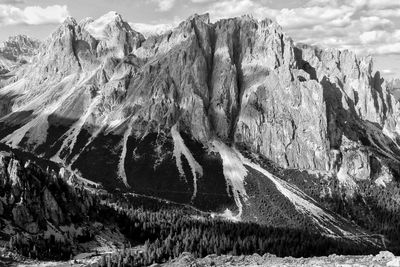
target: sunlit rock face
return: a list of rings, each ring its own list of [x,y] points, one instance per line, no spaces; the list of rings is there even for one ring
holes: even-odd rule
[[[140,142],[151,135],[152,162],[157,166],[167,158],[174,159],[163,152],[171,138],[171,128],[203,147],[202,153],[206,153],[215,139],[231,146],[239,145],[271,160],[282,167],[317,171],[339,175],[346,184],[372,176],[371,159],[394,170],[398,169],[399,105],[378,73],[372,73],[372,58],[359,58],[350,51],[326,50],[294,43],[275,22],[268,20],[259,21],[247,16],[211,22],[208,15],[195,15],[182,22],[178,27],[161,35],[154,35],[147,38],[135,31],[117,13],[111,12],[98,19],[85,19],[78,23],[70,17],[45,41],[32,61],[17,70],[12,77],[2,81],[3,86],[0,90],[0,141],[16,148],[22,148],[78,169],[85,173],[83,161],[98,159],[86,175],[97,177],[96,166],[107,166],[107,179],[122,181],[128,189],[140,170],[132,171],[127,164],[142,160],[136,153]]]
[[[24,35],[18,35],[9,38],[9,39],[1,43],[0,44],[0,75],[6,74],[11,71],[20,66],[31,61],[31,59],[37,52],[40,45],[40,41],[32,39]]]

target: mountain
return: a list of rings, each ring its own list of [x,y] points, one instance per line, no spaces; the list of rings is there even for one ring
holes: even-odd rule
[[[24,35],[18,35],[9,38],[9,39],[1,43],[0,44],[0,74],[5,74],[14,69],[20,65],[30,62],[31,58],[35,55],[40,45],[40,41],[30,38]]]
[[[378,72],[374,73],[372,57],[359,58],[353,52],[319,48],[293,42],[276,23],[268,19],[260,21],[248,16],[226,19],[211,23],[208,15],[194,15],[164,34],[145,37],[131,28],[118,13],[111,12],[97,19],[88,18],[78,22],[69,17],[41,46],[31,62],[23,65],[3,80],[0,92],[0,139],[2,144],[56,162],[80,178],[98,183],[111,193],[131,193],[188,205],[236,221],[249,221],[267,225],[314,231],[330,236],[349,238],[358,243],[398,246],[398,234],[400,187],[399,104]]]
[[[400,95],[399,96],[400,84],[400,79],[393,79],[387,83],[390,83],[388,84],[390,92],[393,94],[396,99],[399,99]]]

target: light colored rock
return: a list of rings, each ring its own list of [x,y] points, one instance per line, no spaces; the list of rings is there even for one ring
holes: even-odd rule
[[[371,261],[371,257],[367,256],[346,256],[342,255],[333,257],[332,256],[326,257],[295,258],[289,257],[282,258],[276,257],[260,257],[256,255],[236,256],[228,256],[224,255],[213,257],[208,257],[195,259],[190,257],[187,255],[183,255],[162,265],[163,266],[210,266],[211,262],[215,266],[288,266],[292,267],[303,266],[311,267],[322,266],[339,266],[358,267],[363,266],[368,267],[398,266],[398,258],[386,258],[379,261]],[[382,252],[378,255],[385,255],[389,252]],[[183,259],[186,259],[183,265]]]
[[[11,181],[11,184],[16,191],[19,191],[22,184],[20,177],[20,171],[21,169],[20,162],[16,160],[12,159],[11,159],[8,165],[7,172],[8,172],[8,176]],[[20,195],[16,193],[18,196]]]
[[[395,255],[392,253],[388,251],[381,251],[380,253],[373,258],[373,260],[378,261],[387,261],[391,260],[395,258]]]
[[[386,264],[386,266],[395,267],[400,267],[400,258],[396,258],[394,259],[393,259]]]

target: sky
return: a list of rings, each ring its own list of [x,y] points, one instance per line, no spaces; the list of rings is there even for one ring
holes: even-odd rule
[[[238,16],[249,14],[258,19],[270,18],[278,22],[287,34],[291,36],[295,42],[301,42],[327,48],[349,49],[354,51],[360,56],[372,55],[375,60],[375,69],[380,70],[383,76],[388,79],[400,76],[400,0],[0,0],[0,42],[13,35],[22,34],[44,40],[66,17],[71,16],[79,20],[88,17],[96,18],[110,11],[116,11],[137,30],[145,32],[152,31],[159,31],[174,26],[194,13],[210,13],[211,20],[215,21],[222,18]]]

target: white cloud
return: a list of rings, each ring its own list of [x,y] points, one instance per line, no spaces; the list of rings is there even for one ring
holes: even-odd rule
[[[387,8],[400,7],[400,2],[393,0],[309,0],[307,3],[308,6],[336,6],[336,7],[344,5],[351,6],[358,8],[380,9]]]
[[[283,27],[287,29],[293,29],[298,28],[311,27],[317,25],[325,24],[330,26],[341,27],[348,25],[351,21],[351,17],[354,13],[353,9],[347,6],[342,6],[339,8],[331,8],[316,6],[312,7],[289,9],[281,9],[276,17],[277,22]]]
[[[390,9],[374,10],[370,10],[368,13],[372,15],[372,14],[376,16],[383,17],[400,17],[400,8],[393,8],[395,9]]]
[[[365,3],[366,1],[368,7],[377,9],[392,8],[396,7],[400,7],[400,3],[399,1],[389,0],[365,0]]]
[[[354,10],[349,6],[331,7],[311,6],[288,9],[289,8],[279,9],[272,9],[255,0],[224,0],[211,4],[208,9],[208,12],[212,15],[213,19],[225,18],[229,17],[240,16],[244,14],[250,14],[259,19],[270,18],[275,19],[280,25],[286,29],[292,29],[308,27],[323,24],[339,27],[343,27],[351,22],[351,17],[354,13]],[[326,0],[318,0],[322,2]]]
[[[217,1],[215,0],[190,0],[191,2],[196,3],[207,3],[215,1],[213,2]]]
[[[69,15],[68,9],[66,5],[61,6],[59,5],[48,6],[44,8],[37,6],[28,6],[22,9],[11,5],[0,5],[0,25],[14,25],[19,24],[38,25],[45,24],[60,23],[66,19]]]
[[[25,2],[25,0],[0,0],[0,4],[21,4]]]
[[[370,53],[371,53],[379,55],[398,54],[400,54],[400,42],[395,42],[397,43],[392,43],[380,45],[374,48],[372,51],[370,49]]]
[[[173,23],[169,24],[155,24],[135,23],[130,23],[130,26],[135,30],[138,32],[142,33],[143,35],[147,37],[153,35],[158,35],[164,33],[173,28],[177,25]]]
[[[217,19],[224,18],[240,16],[245,14],[256,13],[262,6],[251,0],[224,0],[211,4],[208,11],[212,15],[213,19]]]
[[[359,25],[363,30],[367,31],[375,29],[388,29],[393,27],[394,25],[395,24],[391,21],[385,18],[381,18],[376,16],[373,16],[369,17],[360,17],[359,20],[354,20],[354,22],[359,24]]]
[[[172,9],[174,7],[176,0],[152,0],[152,2],[155,2],[158,6],[158,10],[162,12],[168,11]]]
[[[365,32],[360,35],[360,40],[362,44],[370,44],[382,42],[382,40],[386,40],[390,34],[388,32],[384,31],[367,31],[369,32]]]
[[[390,69],[384,69],[380,72],[384,73],[382,74],[391,75],[396,73],[392,70]]]

